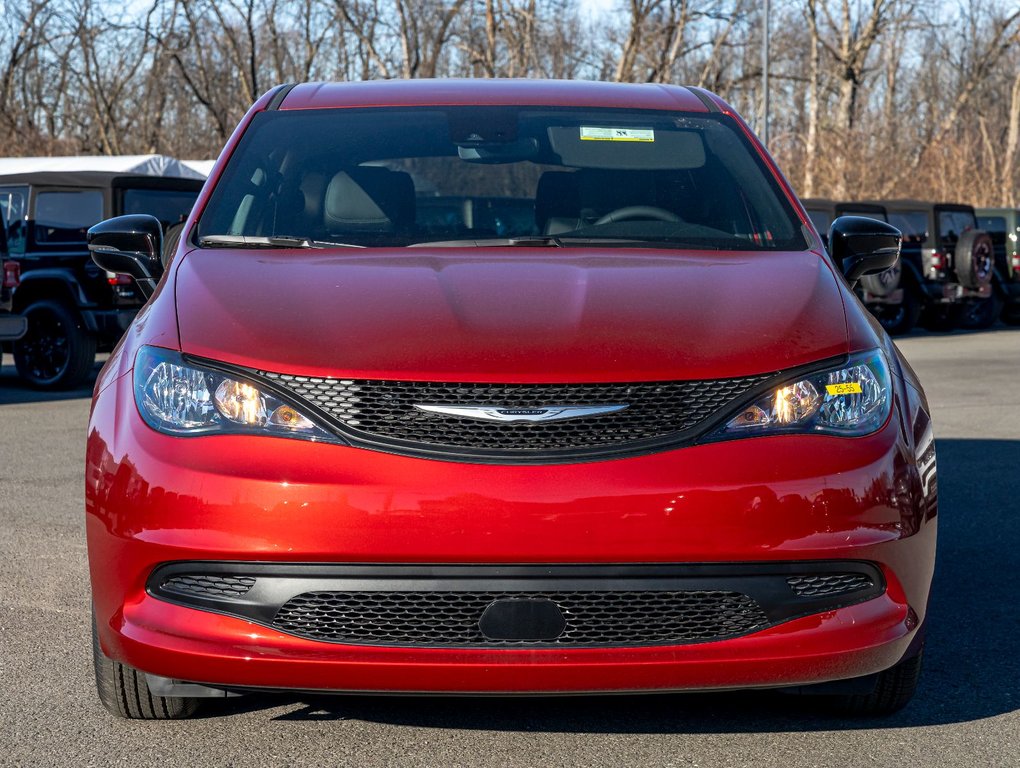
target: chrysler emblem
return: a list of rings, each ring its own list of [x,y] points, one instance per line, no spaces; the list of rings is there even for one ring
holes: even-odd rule
[[[480,420],[500,422],[544,422],[615,413],[628,408],[629,404],[597,405],[589,406],[561,405],[532,408],[516,408],[487,405],[468,406],[448,405],[415,404],[414,408],[425,412]]]

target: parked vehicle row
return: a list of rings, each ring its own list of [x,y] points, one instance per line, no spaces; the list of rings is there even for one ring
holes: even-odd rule
[[[103,218],[140,212],[154,215],[164,226],[167,244],[177,246],[171,226],[185,219],[202,185],[200,174],[174,160],[158,158],[88,158],[85,166],[71,158],[0,160],[0,227],[3,273],[0,285],[0,344],[13,354],[19,375],[36,388],[67,388],[79,385],[92,369],[96,352],[112,349],[145,300],[130,277],[102,272],[88,257],[84,232]],[[889,222],[903,233],[902,259],[885,273],[861,279],[857,294],[890,334],[907,334],[919,321],[931,330],[988,327],[1001,317],[1005,323],[1020,324],[1020,210],[904,200],[844,202],[809,198],[803,203],[824,241],[832,221],[840,215],[858,215]],[[416,225],[438,236],[456,236],[465,230],[498,237],[534,216],[537,234],[553,234],[573,223],[557,209],[569,203],[570,190],[555,190],[542,197],[554,201],[538,211],[530,199],[443,197],[424,184],[418,187]]]
[[[862,279],[856,291],[859,297],[890,334],[907,334],[919,322],[929,330],[946,331],[961,327],[973,329],[989,327],[999,319],[1011,324],[1020,324],[1020,257],[1017,250],[1017,235],[1020,231],[1020,211],[1007,208],[976,209],[964,204],[901,200],[844,202],[821,199],[807,199],[802,202],[819,232],[826,232],[833,219],[842,215],[859,215],[888,222],[901,231],[903,237],[900,262],[884,273]]]
[[[19,376],[35,387],[57,389],[79,386],[92,371],[96,352],[112,349],[145,301],[131,277],[101,271],[90,258],[86,243],[86,230],[103,219],[123,214],[144,213],[155,216],[166,228],[185,219],[203,183],[199,178],[165,177],[113,171],[51,171],[7,173],[0,164],[0,211],[6,227],[3,288],[0,297],[0,341],[9,342]]]

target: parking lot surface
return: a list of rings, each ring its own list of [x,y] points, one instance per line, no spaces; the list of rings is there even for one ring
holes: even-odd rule
[[[27,391],[15,377],[8,355],[0,374],[0,765],[260,766],[264,765],[445,766],[503,765],[708,766],[1020,766],[1020,603],[1020,329],[999,328],[982,333],[920,334],[897,342],[923,381],[934,409],[939,458],[940,540],[925,671],[917,698],[905,711],[884,720],[854,721],[820,713],[814,701],[765,692],[555,699],[464,699],[255,696],[208,703],[197,720],[165,723],[123,722],[109,716],[94,696],[88,631],[89,593],[83,525],[83,460],[89,391],[83,390],[56,396]]]

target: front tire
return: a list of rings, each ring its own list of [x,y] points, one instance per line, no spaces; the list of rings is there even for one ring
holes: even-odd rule
[[[985,299],[971,304],[963,314],[961,320],[961,327],[968,330],[981,330],[989,328],[997,321],[1002,310],[1003,302],[993,288],[992,295]]]
[[[916,691],[922,667],[923,650],[916,655],[902,661],[895,666],[879,674],[874,690],[867,694],[847,694],[833,697],[832,702],[834,708],[842,714],[865,717],[876,717],[889,715],[905,707],[912,699]]]
[[[1014,301],[1005,305],[1002,310],[1000,317],[1003,323],[1012,326],[1020,326],[1020,303]]]
[[[922,316],[922,323],[927,330],[934,332],[950,332],[956,330],[959,326],[964,309],[960,304],[951,304],[947,305],[935,305],[928,308]]]
[[[902,302],[898,305],[876,305],[876,309],[873,313],[887,333],[894,336],[904,335],[910,332],[916,325],[921,315],[922,307],[920,300],[911,286],[907,285],[904,289]]]
[[[27,333],[13,345],[14,360],[19,375],[33,387],[46,390],[70,389],[81,385],[89,376],[94,365],[96,350],[96,338],[85,329],[79,316],[71,309],[60,301],[42,300],[30,304],[22,313],[28,321]]]
[[[191,716],[198,708],[198,699],[185,697],[165,697],[151,694],[143,673],[128,666],[112,660],[105,656],[99,644],[94,615],[92,629],[93,659],[97,691],[101,702],[108,711],[118,717],[127,719],[158,720],[183,719]]]

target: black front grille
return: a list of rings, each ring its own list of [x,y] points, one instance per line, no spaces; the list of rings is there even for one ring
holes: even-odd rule
[[[539,648],[628,647],[706,642],[741,636],[799,617],[860,603],[882,594],[886,585],[875,564],[851,561],[675,564],[378,564],[186,562],[159,565],[150,576],[146,587],[151,595],[173,603],[234,616],[311,640],[351,644],[405,647],[518,647]]]
[[[827,596],[854,592],[868,589],[874,585],[870,576],[865,573],[833,573],[831,574],[817,574],[794,576],[786,580],[797,596]]]
[[[280,630],[306,638],[354,644],[464,646],[542,645],[547,646],[633,646],[705,642],[746,634],[769,625],[769,617],[752,597],[732,591],[566,591],[544,592],[442,592],[436,591],[390,592],[363,591],[339,592],[305,592],[288,600],[277,613],[271,624]],[[486,608],[498,599],[544,598],[557,603],[566,621],[566,628],[556,640],[489,640],[479,630],[479,621]]]
[[[594,384],[499,384],[445,383],[317,378],[265,372],[258,373],[308,402],[363,439],[418,446],[435,450],[459,450],[499,456],[521,456],[531,452],[569,452],[624,447],[689,433],[772,377],[765,375],[719,380]],[[612,413],[547,422],[496,422],[419,411],[414,405],[488,406],[520,410],[567,405],[628,405],[626,409]]]
[[[182,574],[169,577],[161,583],[160,590],[185,595],[193,595],[203,597],[239,597],[244,595],[255,585],[256,581],[255,577],[217,574]]]

